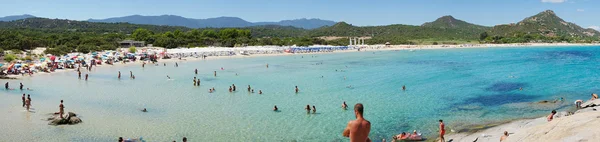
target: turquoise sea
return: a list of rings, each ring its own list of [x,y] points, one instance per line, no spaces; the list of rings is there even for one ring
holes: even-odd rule
[[[368,51],[362,52],[241,58],[179,62],[179,68],[172,63],[158,66],[148,65],[144,68],[138,65],[93,68],[88,81],[79,80],[75,71],[36,75],[20,80],[8,80],[13,88],[18,88],[19,81],[35,91],[0,91],[0,141],[116,141],[118,137],[133,138],[141,137],[148,141],[180,141],[183,136],[192,141],[349,141],[341,135],[348,121],[355,118],[353,111],[340,109],[343,100],[352,108],[355,103],[363,103],[365,107],[365,116],[372,124],[370,138],[374,140],[389,139],[395,134],[416,130],[428,136],[437,134],[437,120],[443,119],[449,128],[457,130],[473,125],[542,116],[554,109],[570,109],[575,99],[589,99],[590,93],[599,92],[600,47],[529,47],[420,50],[412,51]],[[49,126],[45,120],[48,113],[57,112],[60,99],[65,101],[65,109],[79,114],[84,123],[68,126]],[[23,112],[20,97],[22,93],[31,94],[34,112]],[[537,105],[533,102],[564,97],[565,102],[555,104]],[[200,87],[192,86],[192,78],[197,67],[202,82]],[[317,114],[307,114],[304,108],[308,104],[316,106]],[[231,84],[237,85],[237,92],[231,93],[227,91]],[[255,93],[248,93],[246,89],[248,85],[255,89]],[[134,72],[136,80],[129,79],[129,70]],[[273,105],[279,106],[280,112],[272,112]],[[117,80],[117,71],[121,71],[123,79]],[[208,88],[216,88],[216,93],[208,93]],[[294,86],[298,86],[301,93],[294,93]],[[149,112],[139,112],[143,108],[147,108]],[[406,92],[401,90],[404,84],[407,88]],[[213,77],[213,71],[217,71],[217,77]],[[262,90],[264,94],[259,95],[257,90]],[[173,79],[167,80],[166,74]]]

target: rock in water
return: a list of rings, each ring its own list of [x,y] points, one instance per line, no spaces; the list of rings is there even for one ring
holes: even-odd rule
[[[76,114],[72,112],[68,112],[63,118],[60,118],[60,115],[56,114],[52,114],[47,120],[50,122],[47,124],[52,125],[72,125],[77,124],[82,122],[83,121],[79,118],[78,118]]]

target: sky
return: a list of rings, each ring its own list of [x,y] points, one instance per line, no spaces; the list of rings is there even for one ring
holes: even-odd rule
[[[316,18],[335,21],[342,21],[359,26],[367,26],[397,24],[419,25],[436,19],[445,15],[451,15],[455,18],[479,25],[491,26],[501,24],[515,23],[527,17],[549,9],[555,11],[555,13],[566,21],[575,23],[585,28],[590,27],[600,28],[600,0],[0,0],[0,17],[12,15],[29,14],[40,17],[77,20],[98,19],[127,16],[136,14],[149,16],[164,15],[176,15],[190,18],[203,19],[223,16],[238,17],[251,22],[275,21],[305,18]]]

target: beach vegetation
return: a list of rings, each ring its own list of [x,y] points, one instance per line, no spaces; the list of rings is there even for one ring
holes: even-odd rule
[[[136,47],[133,46],[128,48],[129,53],[136,53],[137,50]]]
[[[10,62],[15,61],[17,58],[18,57],[14,54],[9,54],[5,55],[3,59],[5,60],[3,61]]]

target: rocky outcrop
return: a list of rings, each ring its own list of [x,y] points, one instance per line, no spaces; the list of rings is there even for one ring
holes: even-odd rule
[[[47,120],[49,121],[48,125],[72,125],[77,124],[82,122],[82,120],[78,117],[76,116],[78,115],[72,112],[68,112],[63,118],[60,118],[60,115],[56,114],[51,115]]]

